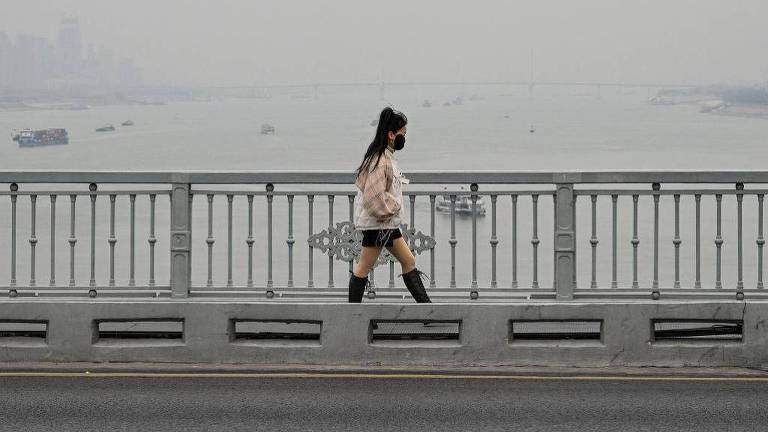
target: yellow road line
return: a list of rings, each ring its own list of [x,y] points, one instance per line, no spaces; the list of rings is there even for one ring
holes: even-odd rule
[[[675,381],[708,382],[729,381],[752,382],[768,382],[768,376],[742,377],[744,376],[724,377],[640,376],[545,376],[523,375],[482,375],[395,373],[391,374],[353,373],[281,373],[277,372],[257,373],[195,373],[131,372],[86,372],[0,372],[0,378],[38,377],[43,378],[193,378],[231,378],[250,379],[267,378],[308,379],[312,378],[335,379],[450,379],[485,380],[568,381]]]

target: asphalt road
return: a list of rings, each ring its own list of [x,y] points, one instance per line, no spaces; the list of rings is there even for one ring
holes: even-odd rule
[[[410,431],[484,430],[513,431],[593,431],[597,430],[650,431],[768,431],[768,380],[630,380],[581,377],[577,379],[527,378],[428,378],[417,375],[399,378],[366,376],[316,377],[301,375],[285,377],[241,376],[237,377],[163,376],[14,376],[0,376],[0,431],[172,430],[197,431],[225,430],[230,431],[374,431],[387,430]]]

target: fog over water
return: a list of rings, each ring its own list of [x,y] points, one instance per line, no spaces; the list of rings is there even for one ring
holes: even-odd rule
[[[768,120],[702,114],[695,105],[653,106],[646,103],[648,89],[537,87],[532,103],[524,86],[434,86],[393,87],[386,89],[382,100],[377,88],[319,90],[317,100],[309,89],[307,99],[278,94],[269,99],[244,99],[171,103],[166,106],[98,106],[81,112],[68,110],[9,112],[0,114],[0,129],[7,131],[23,128],[66,127],[70,134],[70,145],[21,149],[9,140],[0,149],[0,168],[77,169],[312,169],[351,170],[357,166],[376,129],[370,125],[382,107],[391,102],[409,117],[408,143],[399,156],[403,170],[428,169],[508,169],[512,170],[603,169],[744,168],[761,169],[765,163]],[[136,126],[120,127],[115,132],[99,133],[94,129],[107,123],[117,124],[131,118]],[[276,135],[260,135],[261,123],[274,124]],[[466,100],[460,105],[443,106],[444,102],[462,94]],[[429,109],[421,105],[426,98],[434,103]],[[533,122],[537,132],[528,132]]]

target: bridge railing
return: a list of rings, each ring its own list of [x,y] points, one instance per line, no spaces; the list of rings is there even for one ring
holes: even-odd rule
[[[437,301],[600,298],[725,297],[763,296],[763,202],[768,171],[576,171],[558,172],[460,171],[438,172],[421,171],[405,173],[411,181],[404,192],[403,233],[417,257],[418,267],[430,276],[428,288]],[[352,226],[355,195],[352,173],[335,171],[182,171],[150,172],[2,171],[0,181],[8,185],[0,194],[8,197],[8,219],[0,225],[0,257],[8,261],[4,290],[12,297],[51,296],[256,297],[276,300],[301,299],[345,300],[348,275],[359,252],[360,233]],[[371,275],[373,285],[367,301],[392,301],[405,299],[408,293],[395,275],[396,261],[385,251]],[[745,230],[757,247],[745,248]],[[603,232],[610,232],[608,248],[601,245]]]

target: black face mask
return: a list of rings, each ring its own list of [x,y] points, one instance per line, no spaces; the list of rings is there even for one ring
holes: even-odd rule
[[[394,140],[394,149],[397,151],[401,150],[404,148],[406,139],[404,135],[400,134],[397,134]]]

